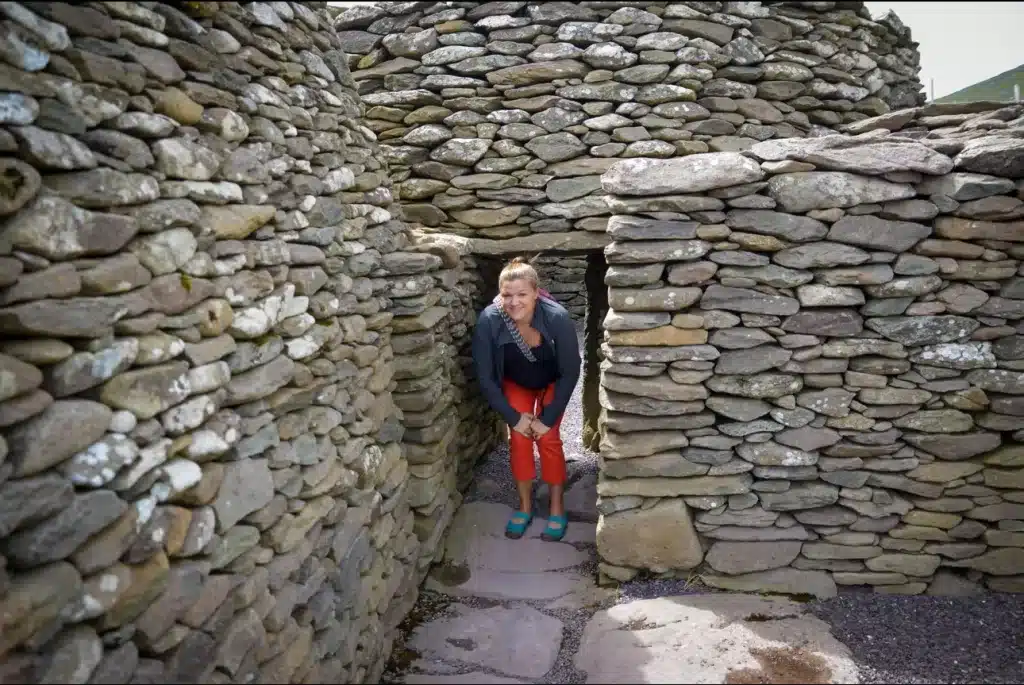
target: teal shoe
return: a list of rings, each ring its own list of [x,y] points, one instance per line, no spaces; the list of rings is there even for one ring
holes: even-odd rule
[[[568,520],[565,515],[552,515],[548,517],[548,524],[540,537],[546,541],[560,541],[564,536],[567,528]]]
[[[510,539],[517,539],[521,538],[529,526],[533,519],[533,514],[520,511],[516,511],[510,519],[506,527],[505,536]]]

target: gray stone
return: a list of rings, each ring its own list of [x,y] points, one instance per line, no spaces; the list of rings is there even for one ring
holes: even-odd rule
[[[716,541],[709,550],[705,559],[708,565],[714,570],[727,575],[734,575],[774,569],[786,566],[793,562],[800,553],[803,543],[799,541],[747,542]]]
[[[977,320],[958,316],[892,316],[869,318],[865,325],[870,329],[893,341],[910,346],[932,345],[955,342],[972,334],[980,325]]]
[[[814,428],[806,426],[798,428],[790,429],[777,433],[773,438],[780,444],[811,452],[830,446],[838,442],[841,438],[840,433],[828,428]]]
[[[90,537],[118,518],[128,505],[112,492],[104,490],[76,496],[69,505],[54,516],[30,528],[24,529],[5,539],[2,545],[5,556],[15,565],[21,567],[31,567],[67,558],[72,554]]]
[[[433,150],[430,154],[430,158],[439,162],[466,167],[476,164],[484,155],[490,147],[491,142],[483,139],[469,138],[452,138]]]
[[[30,162],[45,169],[67,170],[92,169],[97,166],[97,161],[93,153],[82,143],[67,134],[49,131],[33,126],[11,126],[10,130],[18,141],[20,153]]]
[[[998,434],[982,432],[963,435],[945,435],[911,434],[904,435],[903,439],[910,444],[941,459],[958,461],[968,459],[992,451],[1002,443]]]
[[[760,143],[751,148],[751,152],[762,159],[773,161],[788,159],[806,162],[824,169],[870,175],[879,175],[910,171],[940,176],[953,170],[952,160],[924,145],[914,142],[863,142],[850,146],[849,140],[839,136],[827,136],[822,138],[790,139]]]
[[[60,463],[89,446],[103,435],[110,423],[112,411],[102,404],[86,400],[56,400],[41,413],[11,429],[6,436],[9,452],[6,460],[13,464],[15,477],[30,476],[44,471]],[[65,430],[69,426],[75,426],[75,431]]]
[[[190,391],[189,383],[187,379],[187,364],[183,362],[152,366],[123,373],[106,382],[100,392],[100,396],[106,404],[115,408],[129,410],[141,419],[148,419],[186,399]]]
[[[93,209],[99,209],[142,204],[160,198],[160,189],[156,180],[148,175],[127,173],[104,168],[97,168],[86,171],[50,175],[44,178],[44,185],[78,206]]]
[[[955,172],[939,177],[924,179],[918,186],[919,192],[924,195],[942,195],[959,202],[974,200],[996,195],[1012,192],[1015,186],[1011,180],[990,175],[959,172]]]
[[[602,177],[602,187],[606,192],[619,195],[636,196],[664,195],[702,192],[712,189],[759,181],[764,175],[758,164],[738,153],[723,153],[699,154],[667,160],[634,159],[617,162]]]
[[[802,570],[793,568],[782,568],[734,576],[720,576],[708,574],[704,575],[704,582],[713,587],[742,592],[766,592],[799,595],[811,595],[821,599],[833,598],[837,593],[836,585],[828,573],[821,571]]]
[[[751,289],[730,287],[714,284],[707,287],[704,291],[700,301],[701,308],[707,310],[723,309],[722,310],[768,315],[788,315],[796,313],[799,309],[799,304],[796,299],[782,296],[768,295]]]
[[[217,515],[217,532],[221,534],[251,513],[269,505],[274,495],[274,482],[266,459],[244,459],[239,461],[230,462],[225,466],[223,478],[216,499],[212,502],[212,506]]]
[[[774,442],[769,441],[761,443],[746,443],[739,445],[736,449],[736,454],[745,460],[759,466],[810,466],[816,464],[819,457],[814,453],[791,447],[787,447]]]
[[[968,140],[954,160],[957,168],[970,172],[993,175],[1003,178],[1016,179],[1024,176],[1024,141],[1011,137],[997,136]]]
[[[841,208],[852,207],[857,205],[892,201],[913,198],[916,194],[914,187],[908,184],[898,184],[879,179],[859,176],[845,172],[811,171],[775,175],[768,180],[768,193],[785,212],[800,213],[816,209]]]
[[[896,427],[928,433],[959,433],[971,430],[974,426],[974,422],[970,415],[954,409],[939,409],[935,410],[923,410],[897,419],[893,422]]]
[[[425,658],[442,658],[453,659],[494,670],[507,675],[533,679],[542,677],[554,664],[562,641],[563,629],[561,622],[532,608],[524,606],[513,608],[498,606],[485,609],[473,609],[457,603],[451,615],[436,619],[416,629],[409,638],[409,646]],[[525,660],[520,657],[522,649],[528,649],[533,658]],[[524,636],[531,644],[523,646]]]
[[[839,488],[823,483],[796,483],[784,492],[778,493],[762,492],[759,496],[765,509],[771,511],[788,511],[817,508],[835,504],[839,498]]]
[[[830,310],[805,310],[789,317],[783,322],[782,329],[788,333],[817,335],[835,337],[855,336],[861,333],[863,329],[864,321],[860,314],[855,311],[840,309]]]
[[[702,682],[724,682],[737,672],[740,664],[752,664],[749,655],[799,641],[808,653],[827,662],[831,680],[842,682],[855,680],[858,670],[848,649],[834,638],[823,622],[807,613],[805,606],[785,599],[721,593],[703,593],[632,601],[597,612],[586,625],[574,663],[586,676],[586,682],[624,682],[640,678],[660,682],[672,679],[672,674],[687,673],[687,678]],[[742,576],[729,583],[730,576],[713,576],[740,591],[810,593],[821,597],[834,596],[836,589],[826,573],[782,570]],[[624,628],[642,622],[645,639],[638,642],[635,630]],[[677,649],[672,645],[691,644],[691,649]]]
[[[13,246],[50,259],[61,260],[87,256],[94,256],[111,254],[122,248],[135,234],[138,228],[135,222],[125,217],[107,214],[96,214],[79,208],[57,196],[51,195],[41,195],[23,210],[10,219],[5,228],[5,235]]]
[[[205,181],[211,179],[220,167],[222,160],[221,156],[207,147],[194,142],[176,138],[171,138],[156,141],[152,147],[157,170],[163,173],[169,178],[199,181]]]
[[[485,76],[489,82],[496,85],[507,84],[522,86],[538,83],[545,83],[558,79],[570,79],[583,77],[587,70],[586,65],[573,59],[559,59],[548,61],[538,61],[526,64],[515,65],[488,72]]]
[[[923,224],[901,221],[889,221],[870,216],[846,216],[834,224],[829,231],[827,238],[832,241],[854,245],[865,248],[900,253],[909,251],[917,242],[931,234],[931,228]]]
[[[698,259],[708,253],[711,248],[711,244],[701,240],[689,240],[667,241],[646,240],[640,241],[614,242],[604,249],[605,255],[609,264],[625,264],[646,263],[668,261],[685,261]]]
[[[0,537],[6,538],[24,525],[43,520],[57,513],[70,504],[74,496],[70,482],[56,474],[50,473],[45,475],[9,480],[0,485]]]
[[[46,667],[40,678],[40,682],[86,683],[102,659],[104,652],[103,643],[93,627],[77,625],[60,634],[49,647],[46,656]]]
[[[761,373],[752,375],[736,376],[714,375],[706,381],[708,389],[714,392],[750,398],[777,398],[798,392],[803,386],[803,379],[799,376],[777,373]]]
[[[686,505],[680,499],[666,499],[650,508],[620,512],[610,516],[602,516],[598,521],[597,540],[602,556],[606,562],[621,566],[646,566],[653,565],[668,569],[686,569],[695,567],[701,562],[703,554]]]
[[[690,221],[679,221],[659,220],[640,217],[615,215],[609,219],[606,233],[616,240],[690,240],[696,238],[698,223]],[[560,182],[556,180],[549,183],[549,189],[552,184]]]
[[[700,288],[668,288],[648,289],[647,290],[618,288],[611,291],[609,298],[609,305],[616,310],[630,312],[675,312],[686,308],[695,303],[701,295]]]
[[[746,422],[755,420],[768,413],[772,406],[760,399],[749,399],[737,397],[713,396],[706,401],[707,407],[717,414],[723,415],[736,421]]]
[[[810,217],[788,214],[766,210],[746,209],[734,209],[727,213],[726,224],[732,229],[774,236],[795,242],[803,242],[821,239],[830,231],[825,224]]]
[[[825,241],[788,248],[775,254],[774,259],[777,263],[783,266],[796,269],[806,269],[858,265],[870,260],[870,255],[861,249],[844,244]]]
[[[535,154],[540,159],[549,163],[564,161],[580,155],[588,148],[575,135],[565,132],[538,136],[525,143],[525,147]]]
[[[792,356],[792,351],[769,345],[761,345],[750,349],[742,349],[723,352],[717,361],[715,367],[715,372],[719,374],[732,374],[737,375],[757,373],[780,367],[790,360]],[[723,331],[716,331],[716,333],[726,333],[730,328]],[[718,344],[712,338],[712,344]],[[725,336],[719,336],[720,340]]]

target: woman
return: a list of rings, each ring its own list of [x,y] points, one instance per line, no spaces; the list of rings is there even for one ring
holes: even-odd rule
[[[535,474],[533,445],[536,441],[540,454],[542,479],[550,488],[550,512],[547,526],[541,537],[548,541],[559,541],[565,535],[567,524],[563,499],[566,469],[559,429],[562,416],[579,378],[581,362],[574,323],[567,311],[539,287],[537,271],[523,259],[516,258],[503,269],[499,277],[499,295],[482,312],[475,326],[472,348],[476,372],[483,395],[509,426],[511,468],[521,504],[509,521],[504,534],[511,539],[521,538],[532,521],[532,487]]]

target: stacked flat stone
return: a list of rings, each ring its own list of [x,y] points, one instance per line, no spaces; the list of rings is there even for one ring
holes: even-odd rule
[[[340,42],[321,3],[177,3],[111,3],[6,3],[0,10],[8,33],[0,73],[0,166],[6,179],[0,257],[0,682],[376,682],[418,586],[417,562],[443,534],[443,525],[418,541],[409,499],[422,494],[403,451],[403,424],[391,392],[409,381],[396,374],[390,321],[408,319],[426,282],[446,279],[436,256],[409,250],[405,224],[393,217],[390,182],[373,133],[359,123],[362,109]],[[409,350],[410,333],[394,337]]]
[[[872,586],[876,592],[950,594],[1024,590],[1024,107],[1015,105],[978,113],[985,105],[914,108],[855,123],[865,133],[762,142],[744,151],[693,155],[677,160],[622,160],[601,177],[613,215],[607,229],[614,242],[607,248],[609,299],[601,380],[602,432],[598,546],[605,580],[626,580],[642,570],[673,574],[701,573],[703,582],[719,588],[833,595],[837,585]]]
[[[416,514],[415,531],[423,543],[416,571],[422,583],[461,500],[458,492],[460,477],[465,488],[476,457],[485,452],[475,451],[461,438],[464,408],[473,408],[474,388],[466,388],[458,355],[459,346],[467,345],[471,330],[466,320],[468,310],[457,287],[465,273],[461,254],[453,246],[419,241],[400,266],[391,266],[394,272],[404,274],[404,279],[397,284],[402,290],[394,293],[391,310],[394,315],[392,344],[395,350],[395,403],[403,411],[404,437],[410,476],[409,502]]]
[[[599,175],[622,157],[673,157],[701,152],[743,149],[765,139],[813,135],[899,107],[919,104],[918,57],[908,31],[893,14],[874,22],[862,3],[658,2],[502,2],[406,2],[352,7],[339,14],[336,23],[367,110],[366,125],[379,135],[409,221],[461,235],[503,238],[546,232],[605,231],[607,210],[600,198]]]
[[[490,408],[480,392],[475,373],[472,350],[472,336],[478,312],[483,311],[495,294],[486,290],[477,260],[468,253],[468,246],[461,250],[459,281],[454,291],[458,298],[452,305],[452,343],[457,356],[450,378],[453,387],[454,403],[458,413],[458,429],[450,451],[458,463],[457,486],[460,493],[468,489],[474,474],[474,469],[480,457],[489,453],[506,435],[507,426]]]
[[[487,307],[495,293],[487,289],[479,262],[472,254],[471,241],[455,236],[411,230],[408,235],[417,248],[443,255],[454,271],[448,274],[437,296],[448,312],[446,335],[439,339],[448,346],[449,362],[446,373],[451,392],[450,413],[446,413],[442,429],[432,433],[443,435],[434,449],[441,450],[446,445],[449,460],[456,464],[457,491],[462,492],[469,486],[477,461],[505,437],[505,425],[489,407],[480,393],[475,374],[472,350],[472,337],[478,313]]]
[[[542,286],[561,304],[570,312],[574,319],[582,320],[586,313],[587,301],[587,293],[583,285],[587,264],[586,259],[578,256],[548,256],[537,259],[534,263],[538,273]]]

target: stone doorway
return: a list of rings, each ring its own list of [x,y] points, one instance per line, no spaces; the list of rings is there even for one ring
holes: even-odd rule
[[[603,279],[608,266],[602,249],[592,249],[565,254],[542,255],[532,261],[538,271],[542,287],[569,310],[577,324],[577,332],[582,348],[583,365],[580,382],[582,397],[582,424],[580,431],[583,447],[596,453],[600,444],[599,423],[600,414],[599,391],[601,367],[600,349],[603,337],[603,323],[608,311],[608,290]],[[486,302],[497,292],[498,277],[502,268],[515,254],[502,257],[475,257],[483,286],[481,301]]]
[[[597,484],[599,472],[600,420],[601,409],[599,401],[603,323],[608,311],[608,290],[604,280],[607,264],[602,249],[592,249],[546,253],[531,261],[537,266],[542,288],[546,289],[574,315],[582,360],[581,376],[574,397],[565,413],[561,429],[569,470],[569,481],[566,486],[566,507],[570,519],[590,527],[597,523]],[[482,288],[478,300],[488,302],[497,290],[500,271],[516,254],[473,256]],[[548,488],[542,483],[538,483],[534,502],[540,511],[547,511],[549,503]],[[550,264],[559,264],[563,270],[560,274],[551,272]],[[490,468],[482,463],[495,458],[493,454],[484,458],[479,467],[486,471]],[[507,445],[501,445],[498,450],[506,450],[499,459],[507,459]],[[567,266],[572,269],[573,279],[566,278]],[[514,497],[509,493],[509,504],[513,504]],[[559,291],[551,291],[551,284]],[[526,252],[527,259],[534,256]]]

